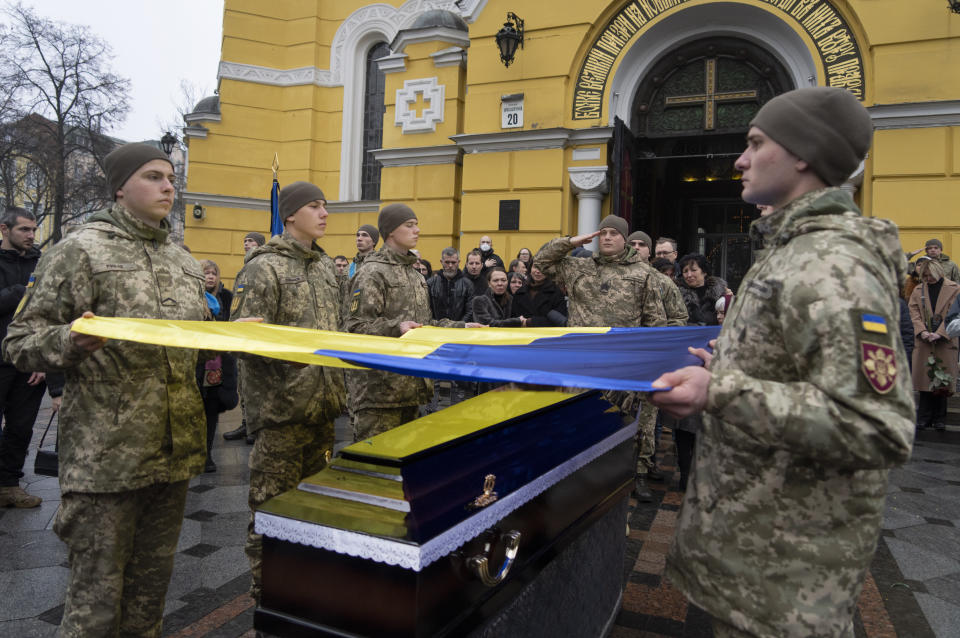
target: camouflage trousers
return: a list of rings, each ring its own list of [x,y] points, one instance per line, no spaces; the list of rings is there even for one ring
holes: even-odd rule
[[[649,401],[646,393],[621,391],[604,391],[603,396],[610,403],[620,409],[625,424],[632,422],[635,418],[639,419],[637,437],[639,453],[637,461],[637,474],[646,474],[654,465],[654,458],[656,449],[655,436],[656,419],[658,410]]]
[[[713,617],[713,632],[714,638],[757,638],[756,634],[745,631],[733,626],[718,618]],[[842,633],[836,636],[836,638],[854,638],[854,632],[852,622]]]
[[[638,416],[639,420],[637,438],[639,453],[637,463],[637,474],[645,474],[654,467],[654,458],[656,449],[655,436],[656,419],[658,410],[646,399],[642,404]]]
[[[356,410],[352,416],[353,441],[359,441],[387,431],[416,419],[419,415],[419,406],[404,406],[397,408],[367,408]]]
[[[262,558],[262,536],[254,532],[254,514],[256,509],[268,500],[297,486],[302,479],[323,469],[327,465],[325,456],[328,451],[332,454],[334,442],[334,424],[330,422],[319,425],[291,425],[259,429],[249,460],[250,474],[250,485],[248,499],[251,515],[245,548],[251,567],[252,578],[251,595],[258,601],[261,592]]]
[[[70,574],[59,636],[66,638],[100,636],[160,637],[165,598],[171,575],[184,512],[188,481],[165,483],[120,493],[64,493],[54,524],[54,530],[69,549]]]

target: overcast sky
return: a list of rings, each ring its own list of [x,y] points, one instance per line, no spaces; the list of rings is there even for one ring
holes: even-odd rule
[[[130,110],[125,123],[109,134],[128,141],[157,139],[162,135],[160,122],[174,121],[177,105],[182,101],[181,80],[187,80],[210,96],[216,88],[216,75],[221,51],[223,0],[166,0],[148,2],[144,0],[23,0],[23,4],[31,6],[42,16],[60,21],[89,26],[93,32],[110,44],[116,57],[112,65],[113,70],[131,81]]]

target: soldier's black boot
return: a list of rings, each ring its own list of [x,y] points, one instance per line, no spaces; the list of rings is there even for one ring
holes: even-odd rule
[[[647,486],[646,479],[646,474],[638,474],[635,479],[635,482],[633,492],[638,502],[645,503],[652,502],[653,497]]]
[[[238,440],[246,436],[246,428],[245,424],[241,424],[238,428],[223,433],[222,435],[224,440]]]

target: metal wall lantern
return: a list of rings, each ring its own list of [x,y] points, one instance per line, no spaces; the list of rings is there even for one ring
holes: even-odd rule
[[[952,12],[960,14],[960,0],[947,0],[949,8]]]
[[[162,149],[166,155],[170,156],[171,153],[178,141],[177,137],[170,132],[166,132],[160,140],[160,144]]]
[[[499,31],[496,36],[496,42],[500,52],[500,58],[507,68],[513,62],[516,51],[518,47],[523,48],[524,36],[524,21],[512,12],[507,12],[507,21]]]

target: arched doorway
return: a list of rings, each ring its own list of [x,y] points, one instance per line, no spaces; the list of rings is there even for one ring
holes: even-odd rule
[[[754,207],[741,201],[739,175],[732,164],[742,151],[749,122],[763,103],[794,86],[792,79],[778,59],[753,42],[735,37],[712,37],[685,43],[665,53],[652,65],[638,87],[631,106],[629,123],[616,119],[611,161],[613,168],[613,210],[630,221],[631,228],[644,230],[654,238],[664,236],[678,240],[680,253],[700,252],[707,255],[712,274],[723,277],[734,290],[753,261],[753,251],[748,234],[749,223],[759,215]]]

